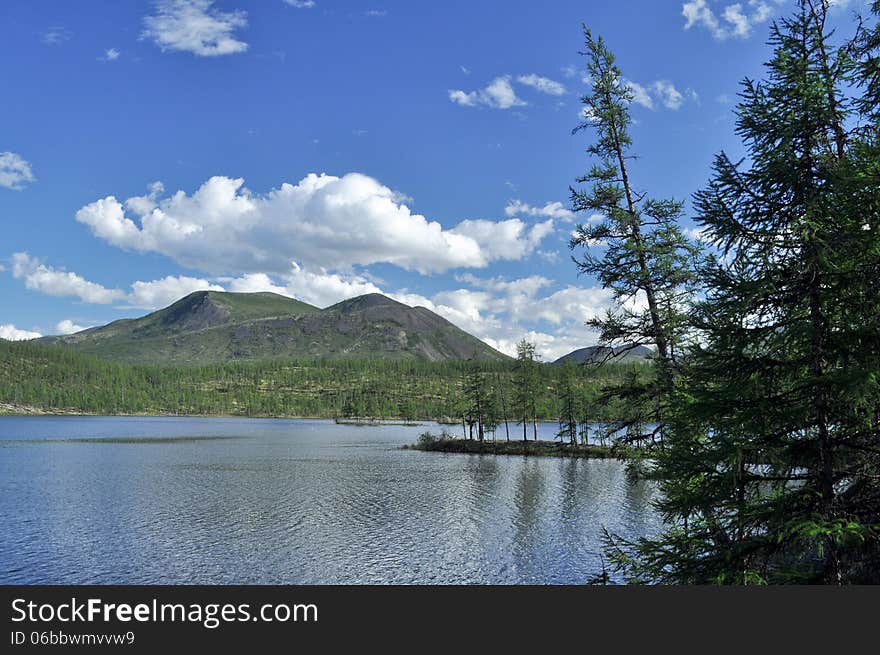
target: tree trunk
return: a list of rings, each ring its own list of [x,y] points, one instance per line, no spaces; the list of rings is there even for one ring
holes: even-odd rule
[[[503,392],[503,388],[499,383],[499,391],[505,427],[507,443],[510,439],[509,428]]]
[[[636,246],[639,267],[642,278],[642,286],[647,298],[655,342],[658,350],[658,362],[662,379],[671,389],[671,375],[668,346],[665,332],[660,315],[653,283],[647,263],[644,244],[637,216],[634,197],[631,186],[622,145],[619,139],[616,123],[612,122],[611,127],[619,166],[627,203],[627,210],[632,220],[631,229],[631,234]]]

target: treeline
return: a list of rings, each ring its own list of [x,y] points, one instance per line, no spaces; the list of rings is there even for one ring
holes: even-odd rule
[[[433,419],[459,424],[474,417],[468,404],[469,382],[475,379],[490,387],[498,408],[496,424],[503,420],[502,399],[508,399],[507,420],[516,423],[516,398],[527,404],[527,424],[537,420],[556,420],[559,415],[559,389],[564,387],[584,401],[579,406],[589,409],[592,421],[612,420],[615,406],[602,407],[594,402],[604,387],[639,373],[645,365],[631,364],[597,368],[534,364],[525,402],[518,387],[516,362],[441,362],[378,360],[283,360],[232,362],[210,365],[178,367],[128,365],[110,362],[59,347],[0,340],[0,402],[10,406],[7,411],[30,407],[51,413],[199,415],[225,415],[249,417],[321,417],[363,421],[394,419],[415,421]]]

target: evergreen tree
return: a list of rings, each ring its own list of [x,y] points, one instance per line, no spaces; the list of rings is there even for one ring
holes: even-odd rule
[[[699,219],[720,254],[705,267],[708,295],[693,314],[703,345],[695,349],[677,414],[658,471],[663,481],[662,511],[670,526],[660,537],[611,548],[617,563],[638,579],[681,583],[880,582],[880,387],[876,376],[880,366],[880,184],[875,129],[849,133],[855,111],[867,104],[844,94],[856,80],[849,48],[832,48],[825,23],[828,2],[800,0],[797,14],[774,25],[770,33],[774,51],[765,82],[744,81],[736,128],[747,149],[747,166],[718,155],[710,185],[695,197]]]
[[[524,339],[517,344],[517,357],[514,367],[514,397],[513,401],[518,423],[522,424],[523,430],[523,440],[527,442],[527,426],[530,421],[533,426],[534,440],[537,440],[537,397],[540,390],[540,382],[535,345]]]
[[[880,122],[880,21],[875,21],[873,26],[860,19],[859,29],[853,43],[857,64],[856,81],[858,85],[862,87],[863,94],[857,101],[857,108],[868,123],[869,142],[871,129],[876,139],[877,122]],[[880,0],[873,0],[872,9],[875,16],[880,16]]]
[[[642,424],[643,406],[649,406],[651,430],[661,434],[665,429],[668,405],[677,375],[682,347],[685,310],[695,287],[694,261],[698,250],[682,233],[675,222],[682,216],[682,203],[671,199],[657,200],[648,198],[634,187],[629,169],[632,141],[629,131],[632,121],[629,110],[634,95],[601,37],[597,38],[584,26],[588,75],[592,84],[590,92],[582,97],[584,121],[573,131],[589,130],[595,132],[595,141],[587,150],[595,161],[589,173],[577,179],[577,183],[591,185],[587,190],[571,190],[573,210],[602,216],[601,222],[579,224],[571,241],[571,248],[585,247],[586,253],[575,261],[580,272],[596,276],[603,286],[613,292],[616,306],[601,317],[586,322],[599,332],[600,343],[609,347],[609,355],[618,355],[640,345],[656,347],[656,365],[647,379],[635,377],[628,383],[609,390],[608,397],[621,396],[626,398],[625,406],[638,410],[638,414],[624,418],[611,428],[613,433],[632,432]]]
[[[495,392],[489,384],[486,376],[477,369],[473,369],[466,374],[463,383],[464,401],[464,421],[469,425],[472,436],[474,426],[476,427],[478,440],[482,442],[487,431],[494,431],[497,424],[497,410],[495,402]]]
[[[559,428],[557,437],[568,440],[572,446],[577,446],[578,430],[578,419],[579,411],[578,396],[576,384],[576,366],[570,361],[563,364],[563,370],[557,389],[557,397],[559,405],[559,416],[558,420]]]

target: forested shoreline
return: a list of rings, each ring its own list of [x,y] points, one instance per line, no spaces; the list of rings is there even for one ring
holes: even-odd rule
[[[200,366],[180,367],[138,366],[110,362],[59,347],[0,341],[0,403],[6,403],[6,413],[28,414],[30,408],[51,414],[162,415],[335,418],[363,422],[374,420],[438,420],[460,425],[468,409],[466,384],[476,376],[490,386],[499,421],[503,420],[501,402],[505,389],[508,397],[507,419],[515,425],[516,362],[442,362],[379,360],[274,360],[259,362],[231,362]],[[577,395],[585,421],[598,422],[613,419],[616,409],[597,402],[601,389],[628,376],[639,375],[644,364],[619,364],[601,367],[577,367],[574,381],[570,378],[572,367],[553,365],[536,366],[532,389],[535,414],[528,417],[530,433],[532,419],[555,422],[559,417],[561,389]]]

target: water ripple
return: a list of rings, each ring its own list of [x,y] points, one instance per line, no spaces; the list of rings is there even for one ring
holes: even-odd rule
[[[0,459],[0,511],[6,524],[0,534],[0,583],[150,583],[154,584],[455,583],[582,583],[598,571],[602,526],[631,538],[656,531],[660,521],[651,506],[656,490],[651,483],[629,479],[620,462],[424,453],[400,450],[399,445],[413,442],[424,426],[385,426],[359,429],[327,422],[218,419],[0,418],[0,446],[6,446]]]

